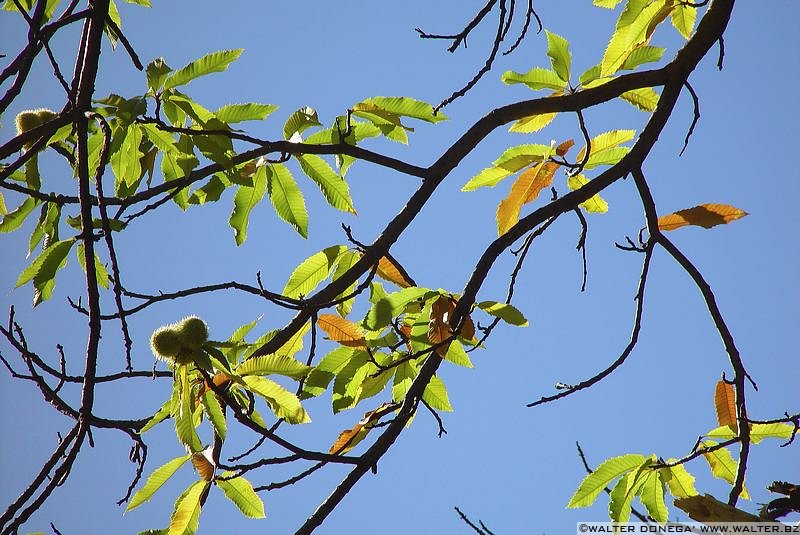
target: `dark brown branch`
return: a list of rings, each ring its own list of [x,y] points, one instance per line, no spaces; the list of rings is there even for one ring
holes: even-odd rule
[[[683,146],[679,154],[681,157],[688,145],[689,141],[700,118],[699,103],[699,98],[689,82],[687,80],[684,85],[691,95],[693,102],[693,118],[685,138]]]
[[[463,42],[466,48],[466,41],[467,37],[472,30],[480,24],[480,23],[492,9],[498,0],[489,0],[484,6],[464,28],[460,33],[451,35],[445,35],[429,34],[423,31],[419,28],[414,29],[419,33],[421,38],[426,39],[431,39],[454,40],[448,50],[452,54]]]

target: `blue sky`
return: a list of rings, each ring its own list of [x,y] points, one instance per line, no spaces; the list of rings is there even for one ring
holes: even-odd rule
[[[442,415],[448,434],[437,439],[435,421],[423,411],[380,463],[377,476],[366,475],[318,533],[469,533],[452,510],[457,506],[498,533],[571,533],[577,521],[606,519],[606,497],[589,509],[563,509],[585,473],[573,446],[579,440],[591,464],[628,452],[677,457],[687,454],[699,435],[714,427],[713,389],[722,372],[732,373],[720,341],[691,279],[661,250],[655,255],[646,298],[641,342],[626,365],[593,389],[549,405],[528,410],[524,404],[554,392],[555,382],[576,383],[610,364],[628,342],[641,257],[617,250],[613,244],[637,233],[644,222],[631,179],[607,189],[608,214],[588,216],[588,289],[581,294],[581,259],[575,248],[580,228],[576,217],[562,216],[534,246],[517,287],[515,304],[530,320],[529,328],[499,327],[483,351],[473,353],[474,370],[445,366],[440,370],[456,412]],[[707,202],[729,203],[749,212],[749,217],[717,229],[686,228],[669,235],[710,281],[750,373],[760,387],[748,396],[751,417],[767,419],[798,411],[797,284],[800,177],[791,163],[798,145],[797,54],[800,38],[793,26],[800,16],[796,1],[739,2],[725,37],[725,70],[717,71],[715,49],[690,78],[700,97],[702,117],[686,153],[677,157],[692,116],[691,100],[684,94],[644,168],[661,214]],[[465,48],[449,55],[444,42],[419,40],[414,27],[441,34],[459,30],[480,3],[414,1],[397,4],[364,2],[219,3],[156,0],[151,10],[120,4],[126,34],[145,63],[161,55],[173,69],[216,49],[245,48],[243,56],[226,71],[191,83],[185,92],[208,108],[249,100],[281,106],[263,123],[247,123],[249,133],[278,140],[284,119],[299,106],[314,106],[324,124],[365,97],[404,95],[436,103],[468,80],[485,59],[493,28],[478,28]],[[126,287],[147,293],[230,280],[252,283],[260,270],[268,288],[280,291],[293,267],[315,251],[346,240],[339,223],[350,224],[357,239],[370,243],[416,188],[418,180],[360,162],[347,175],[358,217],[331,210],[312,183],[296,173],[310,213],[309,240],[303,240],[276,216],[266,199],[252,215],[246,244],[236,248],[228,222],[232,193],[212,205],[183,212],[171,205],[116,237]],[[581,137],[574,118],[563,116],[539,134],[523,135],[496,130],[452,173],[392,251],[420,285],[460,292],[479,254],[496,235],[494,211],[511,184],[464,194],[459,188],[511,145]],[[62,533],[130,533],[166,525],[174,499],[195,475],[187,468],[149,503],[126,515],[116,505],[133,475],[128,439],[118,432],[97,430],[94,449],[83,449],[69,480],[25,526],[29,531],[47,531],[51,520]],[[79,297],[81,273],[74,259],[60,274],[53,299],[31,311],[31,288],[12,289],[25,260],[33,216],[21,231],[1,237],[0,310],[13,306],[33,348],[56,364],[55,343],[62,343],[78,374],[86,335],[65,297]],[[7,503],[18,495],[70,425],[30,386],[1,371],[0,416],[6,431],[0,435],[0,502]],[[420,124],[406,146],[377,141],[364,145],[420,165],[429,165],[476,120],[496,106],[536,96],[524,87],[501,84],[501,72],[548,65],[544,35],[531,34],[516,53],[502,58],[473,91],[444,110],[451,120],[435,125]],[[213,294],[154,306],[131,320],[136,369],[150,369],[154,361],[146,340],[155,328],[194,312],[210,322],[212,338],[224,338],[238,326],[263,315],[257,334],[282,325],[289,317],[248,296]],[[333,466],[292,487],[263,495],[268,519],[249,521],[213,492],[203,512],[200,533],[288,533],[296,529],[346,473]],[[598,62],[617,14],[592,7],[588,0],[536,4],[544,26],[570,40],[575,74]],[[772,497],[763,489],[774,480],[800,481],[799,447],[767,441],[753,448],[747,483],[754,500],[739,505],[752,511]],[[169,390],[168,381],[134,380],[124,385],[98,387],[97,415],[141,418],[159,407]],[[326,450],[340,430],[353,425],[371,405],[333,416],[328,395],[307,402],[314,423],[285,430],[287,437],[309,448]],[[13,137],[13,116],[24,108],[61,108],[63,97],[45,62],[37,62],[22,96],[5,114],[0,142]],[[128,97],[145,93],[144,75],[135,70],[122,49],[104,49],[97,97],[113,91]],[[586,112],[591,135],[615,128],[641,128],[648,116],[621,102]],[[168,423],[145,435],[150,448],[147,472],[182,452]],[[100,367],[106,373],[124,366],[117,324],[105,324]],[[495,266],[478,299],[503,299],[514,258],[508,252]],[[702,458],[688,465],[700,490],[724,499],[729,487],[711,478]],[[3,13],[0,52],[13,56],[25,37],[12,15]],[[54,190],[71,180],[68,170],[49,161],[44,177]],[[77,33],[66,33],[54,43],[67,73]],[[670,47],[665,60],[681,42],[676,32],[667,26],[657,33],[653,44]],[[251,477],[257,485],[280,480],[293,474],[276,468]],[[256,440],[252,433],[240,431],[226,452],[234,455]],[[7,344],[0,344],[5,358],[16,357]],[[111,293],[104,295],[106,311],[112,307]],[[563,176],[554,185],[566,191]]]

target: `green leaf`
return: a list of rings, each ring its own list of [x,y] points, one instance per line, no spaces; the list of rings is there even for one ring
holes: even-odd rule
[[[616,29],[605,51],[601,64],[601,76],[608,76],[620,69],[635,46],[646,41],[648,29],[656,16],[665,5],[665,0],[657,0],[636,13],[640,7],[641,2],[628,6],[621,16]],[[632,18],[631,23],[627,22]],[[632,17],[636,12],[635,18]]]
[[[645,456],[637,454],[627,454],[606,460],[597,467],[595,471],[585,477],[567,505],[568,508],[577,508],[590,506],[596,499],[606,486],[619,477],[640,466],[648,460]]]
[[[45,203],[42,207],[40,214],[39,220],[30,237],[29,243],[28,256],[47,234],[47,243],[58,240],[58,225],[61,214],[61,207],[55,203]]]
[[[448,412],[452,412],[453,408],[450,404],[446,388],[444,382],[437,376],[433,376],[423,392],[422,399],[434,409]]]
[[[267,188],[271,202],[278,216],[292,226],[302,237],[307,238],[308,216],[303,196],[288,168],[284,164],[277,163],[267,166]]]
[[[687,41],[691,36],[697,16],[697,8],[689,5],[681,4],[677,4],[671,13],[671,23],[679,32]]]
[[[553,149],[549,145],[537,144],[525,144],[506,149],[500,157],[493,162],[494,166],[483,170],[477,175],[472,178],[462,187],[461,191],[472,191],[481,187],[493,187],[503,179],[533,163],[541,161],[551,155]]]
[[[227,428],[225,414],[214,392],[210,390],[205,392],[201,398],[201,403],[209,420],[214,428],[217,435],[223,440],[226,438],[226,434]]]
[[[113,172],[116,177],[117,191],[122,191],[123,187],[130,188],[141,178],[142,173],[140,145],[143,138],[142,131],[139,124],[133,124],[127,127],[120,127],[115,133],[112,145],[110,161]]]
[[[309,154],[304,155],[298,155],[297,158],[304,173],[317,184],[328,202],[331,206],[342,211],[356,214],[346,181],[334,171],[326,161],[317,155]]]
[[[531,133],[539,131],[551,123],[557,115],[557,113],[547,113],[530,116],[516,121],[509,129],[510,132],[523,133]]]
[[[279,108],[278,106],[270,104],[248,103],[242,104],[234,104],[223,106],[213,113],[218,119],[226,123],[235,123],[252,120],[262,120]]]
[[[244,516],[251,518],[265,518],[265,514],[263,502],[255,492],[249,481],[242,477],[238,477],[230,479],[217,479],[216,484],[223,492],[226,497],[237,506]],[[230,472],[225,472],[221,477],[231,476]]]
[[[131,511],[143,503],[149,500],[153,495],[172,475],[192,457],[189,454],[173,459],[153,471],[153,472],[147,479],[143,487],[139,489],[129,502],[126,511]]]
[[[370,362],[368,352],[361,350],[354,352],[352,357],[337,374],[334,383],[332,399],[332,406],[334,413],[353,407],[359,400],[362,384],[368,375],[372,374],[376,369],[375,365]]]
[[[386,326],[390,323],[391,319],[399,315],[409,303],[413,302],[419,299],[431,291],[426,288],[414,287],[410,287],[393,293],[389,294],[372,305],[365,318],[363,324],[368,330],[375,330]]]
[[[31,197],[27,197],[21,204],[21,205],[11,212],[5,214],[1,222],[0,220],[0,233],[6,233],[14,231],[20,227],[28,216],[39,203],[41,202]]]
[[[625,474],[614,487],[611,491],[609,503],[609,517],[612,522],[619,522],[623,523],[628,521],[630,517],[632,502],[645,480],[642,474],[643,467],[639,466],[637,470]]]
[[[725,448],[720,448],[713,451],[705,453],[703,455],[710,467],[713,476],[724,480],[732,485],[735,481],[737,472],[738,464],[733,458],[729,450]],[[716,445],[717,443],[713,441],[702,441],[700,445],[708,448]],[[745,499],[750,499],[747,490],[743,488],[740,496]]]
[[[556,34],[545,30],[548,45],[547,54],[550,58],[553,69],[559,77],[565,84],[569,82],[570,77],[571,55],[569,51],[569,44],[567,40]]]
[[[473,365],[462,345],[458,340],[453,340],[449,346],[444,358],[444,359],[457,365],[469,368],[473,368]]]
[[[638,494],[650,517],[662,524],[668,520],[668,513],[664,498],[665,490],[664,483],[661,478],[660,471],[654,470],[648,470],[644,481],[639,489]]]
[[[417,375],[417,370],[413,361],[406,361],[396,367],[392,390],[392,397],[394,402],[401,402],[405,397],[413,381]]]
[[[377,107],[384,111],[400,116],[408,117],[425,121],[434,124],[447,119],[446,116],[440,113],[434,114],[432,105],[422,101],[407,97],[372,97],[360,102],[368,109],[373,107]],[[353,109],[358,109],[358,103]]]
[[[256,171],[253,177],[253,186],[239,186],[234,197],[234,207],[229,220],[229,224],[233,228],[235,239],[237,246],[242,244],[246,240],[249,215],[251,211],[262,199],[267,188],[267,174],[266,167],[260,166]]]
[[[206,489],[211,483],[210,481],[200,480],[192,484],[179,499],[175,507],[169,528],[168,535],[183,535],[193,522],[192,522],[199,514],[201,508],[200,501],[200,497]]]
[[[593,5],[604,8],[609,9],[613,9],[623,0],[593,0]]]
[[[214,52],[206,55],[188,64],[168,77],[164,83],[164,89],[168,89],[187,84],[196,78],[215,72],[221,72],[227,69],[228,65],[239,57],[244,49],[235,49]]]
[[[561,79],[555,71],[539,67],[535,67],[523,74],[513,71],[508,71],[503,74],[501,78],[503,82],[510,85],[520,83],[524,84],[533,90],[549,89],[559,91],[565,90],[565,81]]]
[[[477,306],[492,316],[498,317],[509,324],[517,326],[528,326],[528,321],[521,312],[512,305],[493,301],[484,301],[477,304]]]
[[[170,415],[170,410],[171,400],[167,400],[159,409],[145,424],[137,433],[141,435],[154,427],[154,426],[163,421]]]
[[[608,203],[598,194],[596,194],[591,197],[579,205],[584,208],[587,212],[594,213],[606,213],[608,210]],[[577,175],[573,175],[568,178],[567,185],[573,191],[578,189],[590,181],[582,174]]]
[[[172,70],[166,63],[163,57],[159,57],[149,63],[146,68],[146,75],[148,87],[154,92],[158,92],[162,87],[167,76]]]
[[[327,354],[319,363],[308,375],[304,383],[302,392],[300,398],[305,399],[318,396],[324,392],[337,373],[346,365],[358,350],[355,348],[340,346]]]
[[[750,439],[752,443],[756,444],[767,438],[774,438],[787,439],[791,438],[794,427],[787,423],[774,423],[770,424],[751,424],[750,429]],[[724,440],[733,438],[738,435],[728,426],[722,426],[715,429],[706,434],[706,437]]]
[[[7,209],[5,202],[4,197],[0,191],[0,216],[6,216],[8,212]]]
[[[290,357],[276,354],[268,355],[250,358],[235,368],[235,372],[241,376],[254,375],[262,375],[276,374],[286,376],[298,380],[303,378],[308,375],[312,368]]]
[[[310,107],[304,107],[294,112],[287,120],[283,128],[284,138],[291,141],[298,141],[299,136],[308,128],[314,126],[321,126],[316,110]]]
[[[247,385],[248,389],[259,395],[265,399],[276,416],[285,420],[289,423],[295,424],[302,423],[309,423],[311,419],[296,396],[274,381],[257,376],[250,375],[243,378]]]
[[[308,296],[318,285],[330,275],[334,268],[339,255],[348,249],[343,245],[336,245],[327,248],[309,257],[299,264],[292,273],[282,293],[284,295],[291,298],[300,298],[300,296]]]
[[[109,274],[104,264],[100,261],[99,257],[95,251],[94,256],[94,263],[97,283],[103,288],[108,289],[109,287]],[[79,241],[76,251],[77,259],[84,273],[86,273],[85,257],[84,250],[84,244]]]
[[[621,68],[627,70],[633,70],[642,64],[659,61],[667,49],[648,45],[644,45],[636,48],[629,54]],[[599,66],[597,72],[599,76]]]
[[[76,241],[75,239],[68,239],[55,242],[49,245],[20,275],[16,283],[15,287],[21,286],[32,280],[34,281],[34,285],[38,290],[47,282],[54,279],[56,272],[60,269],[64,267],[69,250]]]
[[[619,97],[632,104],[638,109],[642,111],[652,112],[656,109],[659,99],[659,95],[652,87],[646,87],[624,92]]]
[[[667,468],[663,468],[659,470],[661,472],[662,478],[667,484],[671,494],[677,498],[683,498],[691,496],[698,495],[694,485],[695,478],[687,471],[683,465],[677,465]],[[677,460],[670,457],[667,462],[671,464]]]

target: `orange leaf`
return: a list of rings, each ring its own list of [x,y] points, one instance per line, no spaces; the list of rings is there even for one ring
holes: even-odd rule
[[[720,426],[728,426],[732,431],[737,432],[738,428],[737,414],[735,402],[735,393],[732,385],[721,380],[717,382],[715,390],[715,405],[718,422]]]
[[[509,194],[498,206],[497,213],[498,234],[501,235],[508,231],[519,219],[521,207],[537,198],[542,189],[550,185],[556,170],[560,167],[557,163],[544,161],[526,170],[519,176],[513,185]]]
[[[555,151],[558,156],[565,156],[566,154],[575,143],[573,139],[570,139],[563,142],[557,146]]]
[[[329,453],[339,455],[344,454],[352,449],[365,438],[369,431],[373,428],[372,424],[384,415],[379,413],[390,404],[384,403],[380,407],[364,414],[364,418],[357,423],[354,427],[342,431],[335,442],[330,448]]]
[[[356,324],[333,314],[321,314],[317,320],[317,325],[328,335],[331,340],[338,342],[344,346],[355,347],[365,347],[365,337],[360,327]]]
[[[429,341],[433,344],[441,343],[452,335],[452,331],[449,324],[449,317],[454,306],[450,298],[441,295],[431,306],[428,334]],[[442,354],[446,353],[447,348],[443,347],[436,350]]]
[[[710,228],[722,224],[726,224],[748,215],[747,213],[731,205],[719,204],[703,204],[695,207],[678,211],[669,215],[661,216],[658,220],[658,224],[659,230],[665,231],[672,230],[689,225],[701,226],[705,228]]]
[[[198,473],[204,481],[209,481],[214,477],[215,471],[215,467],[209,458],[211,449],[207,447],[205,451],[194,453],[191,458],[191,461]]]
[[[413,286],[412,282],[408,280],[401,270],[387,257],[383,256],[379,260],[376,272],[376,275],[385,280],[393,283],[402,288],[405,288]]]

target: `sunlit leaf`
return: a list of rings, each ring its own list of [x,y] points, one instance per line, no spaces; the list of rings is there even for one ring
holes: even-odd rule
[[[209,446],[202,451],[192,454],[191,459],[193,465],[203,481],[211,481],[215,474],[216,469],[214,464],[211,459],[211,447]]]
[[[547,54],[550,58],[553,69],[564,83],[568,83],[570,78],[571,56],[569,49],[569,44],[567,40],[560,36],[549,31],[545,30],[548,45],[547,50]]]
[[[498,317],[507,323],[517,326],[527,326],[528,322],[521,312],[513,306],[509,304],[492,301],[484,301],[477,304],[478,307],[487,313],[493,316]]]
[[[320,314],[317,320],[317,324],[328,336],[332,340],[349,347],[366,347],[364,334],[361,328],[356,324],[340,317],[334,314]]]
[[[397,402],[402,402],[406,395],[413,381],[417,375],[417,369],[412,361],[406,361],[396,367],[396,370],[393,382],[392,391],[392,399]]]
[[[347,347],[338,347],[327,354],[309,374],[304,383],[301,395],[301,399],[318,396],[324,392],[337,373],[345,366],[355,353],[356,349]]]
[[[601,76],[609,76],[621,68],[629,54],[635,46],[644,42],[648,39],[648,31],[652,22],[659,14],[665,4],[665,0],[657,0],[640,10],[631,24],[619,23],[605,51],[601,64]]]
[[[309,154],[296,156],[304,173],[318,185],[325,198],[332,207],[345,212],[356,214],[356,211],[353,205],[347,182],[323,159],[317,155]]]
[[[635,136],[636,130],[612,130],[598,135],[592,138],[590,143],[591,155],[596,155],[604,151],[618,147],[622,143],[629,141]],[[578,161],[582,161],[586,152],[585,145],[579,152],[575,159]]]
[[[513,71],[506,71],[501,78],[504,83],[509,84],[524,84],[533,90],[549,89],[559,91],[564,90],[566,84],[555,71],[539,67],[535,67],[525,73],[520,73]]]
[[[0,224],[0,233],[6,233],[11,232],[20,227],[28,216],[39,203],[41,202],[31,197],[27,197],[21,204],[21,205],[14,210],[5,214]]]
[[[201,508],[200,501],[201,496],[210,484],[210,482],[201,479],[191,485],[177,503],[170,524],[168,535],[183,535],[192,522],[193,519],[198,515]]]
[[[665,489],[664,483],[661,479],[659,471],[653,470],[649,470],[643,483],[638,492],[638,496],[645,507],[650,517],[657,522],[662,523],[666,522],[668,518],[668,510],[664,499]]]
[[[430,291],[426,288],[410,287],[388,295],[374,303],[368,312],[364,320],[364,326],[368,329],[373,330],[381,328],[389,324],[390,320],[399,315],[405,308],[410,303],[420,298]]]
[[[728,224],[749,214],[733,206],[724,204],[703,204],[692,208],[681,210],[671,214],[659,217],[658,222],[659,229],[663,231],[674,230],[688,225],[699,226],[706,228],[710,228],[722,224]]]
[[[186,84],[199,77],[215,72],[221,72],[227,69],[228,65],[239,57],[244,49],[235,49],[233,50],[226,50],[210,53],[192,62],[175,72],[166,79],[164,83],[164,89],[168,89]]]
[[[715,389],[714,403],[718,422],[720,426],[728,426],[736,434],[738,426],[734,387],[730,384],[721,380],[717,382]]]
[[[305,239],[308,235],[308,215],[304,198],[291,173],[285,165],[277,163],[259,169],[266,169],[267,183],[267,189],[272,204],[279,217],[291,225]]]
[[[310,107],[305,107],[296,111],[289,117],[284,125],[283,131],[285,139],[294,141],[307,129],[313,126],[321,126],[316,110]]]
[[[623,0],[593,0],[593,5],[604,8],[609,9],[613,9]]]
[[[687,41],[691,36],[697,16],[697,8],[690,5],[681,4],[679,3],[674,9],[671,14],[671,23],[680,33]]]
[[[312,368],[290,357],[280,354],[272,354],[249,358],[235,368],[236,373],[241,376],[254,375],[267,375],[274,374],[286,376],[298,380],[308,375]]]
[[[531,116],[517,120],[509,129],[510,132],[523,133],[531,133],[539,131],[551,123],[557,115],[557,113],[545,113]]]
[[[95,277],[98,284],[105,289],[109,288],[109,274],[105,266],[101,261],[96,252],[95,252],[94,257]],[[86,272],[85,258],[84,249],[84,245],[81,241],[76,248],[76,255],[78,262],[85,274]]]
[[[591,197],[579,205],[584,208],[587,212],[598,213],[606,213],[608,210],[608,203],[598,194],[596,194]],[[576,190],[589,182],[589,181],[582,173],[577,175],[573,175],[568,178],[567,185],[572,190]]]
[[[667,484],[671,494],[677,498],[682,498],[698,494],[694,485],[695,478],[687,471],[683,465],[678,465],[667,468],[662,468],[658,470],[662,473],[662,478]],[[670,458],[667,462],[671,464],[677,460]]]
[[[400,269],[386,256],[382,256],[379,260],[376,272],[376,275],[385,280],[393,283],[402,288],[405,288],[413,286]]]
[[[432,105],[422,101],[407,97],[372,97],[361,102],[362,106],[355,105],[353,109],[369,109],[372,105],[388,112],[398,115],[421,120],[432,123],[436,123],[447,119],[446,116],[440,113],[434,114]]]
[[[348,249],[343,245],[336,245],[327,248],[309,257],[299,264],[292,273],[285,287],[282,292],[283,295],[293,298],[298,298],[302,296],[307,296],[324,280],[329,277],[334,268],[339,254]]]
[[[328,453],[341,455],[345,454],[351,450],[366,437],[368,433],[372,428],[371,424],[375,422],[379,419],[379,412],[389,405],[386,402],[377,408],[364,414],[364,417],[354,426],[341,432],[330,449]]]
[[[53,281],[58,270],[64,267],[69,250],[76,241],[75,239],[66,239],[50,244],[28,267],[24,269],[17,279],[15,287],[21,286],[32,280],[36,289],[42,289],[49,281]],[[49,290],[47,298],[52,293],[52,289]]]
[[[132,510],[150,499],[157,490],[184,464],[191,458],[191,455],[185,455],[180,457],[173,459],[153,471],[153,472],[147,479],[145,483],[134,495],[127,506],[126,511]]]
[[[646,465],[650,463],[652,459],[648,458],[640,465],[633,470],[625,474],[611,490],[609,504],[609,518],[614,522],[627,522],[630,517],[632,501],[639,491],[646,479],[648,471]]]
[[[624,92],[619,97],[630,103],[640,110],[643,111],[651,112],[656,109],[660,96],[652,87],[645,87]]]
[[[226,472],[215,483],[223,492],[226,497],[237,506],[243,515],[249,518],[265,518],[265,514],[264,505],[260,497],[257,495],[249,481],[242,477],[225,478],[233,474]]]
[[[708,463],[712,473],[716,477],[722,479],[731,484],[735,483],[738,463],[733,458],[730,452],[725,448],[718,448],[718,449],[704,453],[703,456]],[[716,445],[718,443],[711,441],[702,441],[700,445],[708,448]],[[744,499],[749,499],[749,494],[744,487],[740,496]]]
[[[667,49],[648,45],[642,45],[633,49],[626,59],[621,69],[628,70],[633,70],[643,64],[659,61]],[[599,77],[599,68],[597,74]]]
[[[435,410],[440,410],[452,413],[453,409],[450,403],[444,382],[437,376],[433,376],[423,392],[422,399]]]
[[[520,175],[514,183],[508,196],[502,200],[497,209],[497,219],[498,235],[502,235],[518,222],[521,208],[525,204],[535,199],[542,189],[550,185],[556,170],[560,167],[557,163],[544,161],[533,167],[529,168]]]
[[[298,398],[293,394],[274,381],[257,376],[247,376],[243,378],[249,389],[266,400],[277,417],[282,418],[288,422],[294,424],[311,422],[311,418],[302,406]]]
[[[201,403],[208,418],[214,428],[217,435],[223,440],[226,438],[227,428],[224,410],[217,399],[216,394],[212,391],[206,391],[201,398]],[[227,378],[227,374],[216,374],[214,380],[215,384],[218,376]]]
[[[241,245],[247,239],[247,230],[250,212],[262,200],[267,188],[267,172],[266,167],[259,167],[253,177],[253,186],[239,186],[235,195],[233,203],[234,207],[229,219],[229,224],[233,228],[236,244]]]
[[[567,505],[568,508],[586,507],[592,504],[603,490],[607,486],[616,479],[630,471],[637,468],[648,460],[645,456],[637,454],[627,454],[606,460],[602,463],[590,474],[585,477]]]
[[[462,344],[457,340],[453,340],[449,345],[443,358],[448,361],[460,366],[470,368],[474,367]]]
[[[278,106],[270,104],[248,103],[242,104],[232,104],[221,107],[214,113],[218,119],[226,123],[235,123],[252,120],[262,120],[279,108]]]

